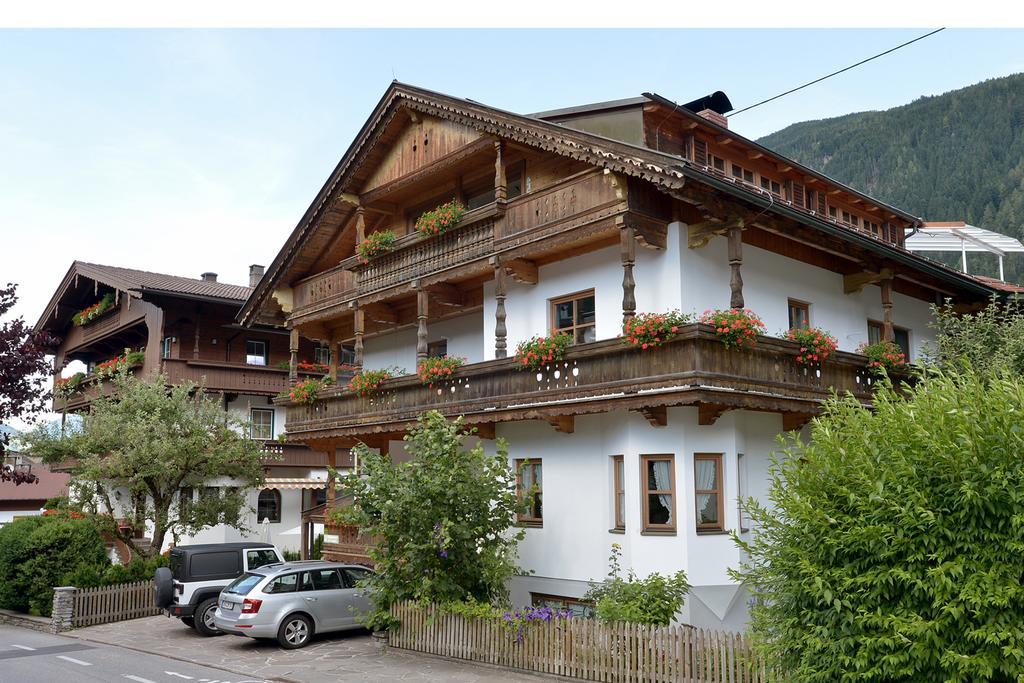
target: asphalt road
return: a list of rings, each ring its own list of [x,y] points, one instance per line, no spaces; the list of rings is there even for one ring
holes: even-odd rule
[[[193,664],[110,645],[103,645],[34,631],[16,627],[0,625],[0,683],[72,683],[97,681],[107,683],[237,683],[266,683],[261,679],[255,679],[223,670]]]

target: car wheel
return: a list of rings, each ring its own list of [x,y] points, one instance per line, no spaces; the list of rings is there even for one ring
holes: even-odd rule
[[[195,621],[193,617],[182,617],[180,620],[183,624],[191,628],[195,629]]]
[[[313,631],[313,626],[311,620],[307,617],[303,615],[291,615],[284,620],[279,628],[277,640],[281,647],[287,649],[297,649],[305,646],[310,641]]]
[[[214,622],[214,614],[217,607],[218,599],[215,597],[201,601],[195,610],[194,627],[197,632],[204,636],[214,636],[221,635],[224,633],[217,628]]]

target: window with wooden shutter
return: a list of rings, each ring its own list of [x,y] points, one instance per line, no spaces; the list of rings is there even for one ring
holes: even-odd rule
[[[693,140],[694,152],[694,159],[695,163],[705,166],[708,165],[707,143],[703,140],[695,137]]]
[[[805,206],[804,201],[804,188],[803,184],[792,181],[787,181],[788,195],[789,200],[795,205],[801,208]]]
[[[806,188],[805,193],[805,208],[806,208],[812,211],[816,211],[817,199],[817,191],[810,188]]]
[[[826,213],[827,207],[826,200],[826,196],[824,192],[817,192],[817,212],[824,216]]]
[[[682,155],[686,160],[694,161],[694,135],[686,135],[683,140]]]

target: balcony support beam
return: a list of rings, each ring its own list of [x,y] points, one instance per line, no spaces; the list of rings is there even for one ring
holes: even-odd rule
[[[365,317],[362,308],[356,305],[354,312],[354,318],[353,322],[354,328],[354,363],[357,368],[362,369],[364,356],[364,341],[363,341],[365,326]]]
[[[574,433],[574,415],[561,415],[548,418],[548,422],[554,427],[556,431],[563,433],[570,434]]]
[[[636,241],[633,227],[625,226],[620,231],[620,253],[623,270],[622,290],[623,289],[622,305],[623,323],[629,322],[636,314],[636,308],[634,267],[636,259]]]
[[[505,145],[504,141],[499,139],[494,141],[495,157],[495,202],[500,212],[503,212],[507,199],[507,178],[505,158]]]
[[[460,307],[464,305],[464,298],[463,293],[459,288],[454,285],[446,283],[439,283],[430,285],[426,288],[434,302],[440,305],[454,307]]]
[[[295,386],[297,382],[297,360],[299,348],[299,329],[294,327],[290,329],[289,338],[289,386]]]
[[[792,431],[800,430],[813,418],[813,414],[809,413],[804,413],[786,412],[782,414],[783,422],[783,431],[787,432]]]
[[[495,358],[499,359],[507,357],[507,333],[505,304],[506,294],[506,280],[505,267],[497,257],[492,257],[492,263],[495,269],[495,291],[496,307],[495,314],[496,318],[495,335]]]
[[[893,277],[893,271],[888,268],[881,268],[877,272],[867,271],[844,275],[844,294],[850,294],[860,292],[869,284],[880,283],[885,280],[891,281]]]
[[[511,259],[503,262],[505,270],[516,282],[523,284],[537,284],[539,280],[539,274],[538,267],[534,261],[523,259]]]
[[[730,406],[720,404],[704,403],[698,404],[698,424],[702,426],[708,426],[713,425],[723,413],[730,409]]]
[[[650,406],[639,409],[639,411],[650,424],[654,427],[665,427],[668,423],[667,406],[662,405],[660,406]]]
[[[427,324],[429,297],[427,290],[420,288],[417,282],[417,318],[418,322],[417,331],[417,339],[416,356],[418,364],[427,358],[428,350],[428,333]]]
[[[329,376],[333,384],[337,382],[339,359],[339,341],[332,336],[329,341]]]
[[[730,303],[731,308],[741,309],[744,307],[743,284],[741,272],[742,260],[742,226],[730,227],[727,234],[728,244],[728,260],[731,272],[730,277],[730,288],[731,292]]]
[[[893,303],[892,299],[893,287],[893,279],[891,276],[880,281],[881,300],[883,312],[883,341],[894,342],[895,338],[892,316]]]
[[[365,238],[365,212],[363,206],[358,205],[355,210],[355,232],[356,230],[355,241],[357,246],[362,243]]]
[[[336,464],[335,461],[336,447],[332,446],[324,450],[325,460],[325,464],[327,468],[326,499],[325,518],[327,512],[334,508],[335,498],[335,482],[333,472]]]

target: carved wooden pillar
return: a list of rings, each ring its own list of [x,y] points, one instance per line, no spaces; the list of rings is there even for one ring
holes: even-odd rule
[[[633,272],[636,258],[636,242],[633,227],[625,227],[620,230],[620,252],[623,269],[623,279],[622,283],[623,295],[622,301],[623,323],[627,322],[636,315],[635,281]]]
[[[293,327],[290,331],[289,342],[289,350],[290,354],[289,363],[289,382],[292,387],[297,383],[297,360],[299,348],[299,330]]]
[[[496,258],[493,262],[495,266],[495,289],[496,309],[495,314],[496,318],[495,337],[495,358],[507,358],[507,335],[505,302],[506,296],[506,275],[504,267]]]
[[[329,342],[329,376],[333,384],[337,382],[339,359],[339,342],[332,336]]]
[[[730,307],[740,309],[744,308],[743,283],[741,274],[742,256],[742,227],[733,227],[728,230],[727,236],[728,242],[728,259],[731,271],[730,282],[731,296]]]
[[[495,201],[499,206],[505,203],[507,199],[507,188],[506,167],[504,159],[504,142],[498,139],[494,144],[496,156],[495,161]]]
[[[199,357],[200,335],[200,317],[198,312],[197,314],[195,328],[193,351],[193,359],[198,361]],[[179,352],[180,354],[180,347]]]
[[[357,368],[362,369],[363,364],[364,348],[363,338],[364,332],[364,323],[365,315],[363,310],[357,305],[354,314],[354,333],[355,337],[354,344],[354,363]]]
[[[356,245],[362,243],[365,238],[365,221],[364,208],[361,206],[357,206],[355,210],[356,224]]]
[[[884,341],[894,342],[895,338],[892,317],[892,310],[893,306],[892,299],[892,287],[893,283],[892,278],[887,278],[880,281],[880,286],[883,314],[883,332],[882,337]]]
[[[427,327],[428,305],[428,292],[424,289],[417,289],[417,320],[418,318],[416,357],[417,357],[417,364],[421,361],[427,358],[428,348],[428,332]]]
[[[325,450],[325,463],[328,468],[326,488],[326,511],[333,509],[335,501],[335,480],[330,471],[335,467],[335,456],[336,448],[332,447]]]

